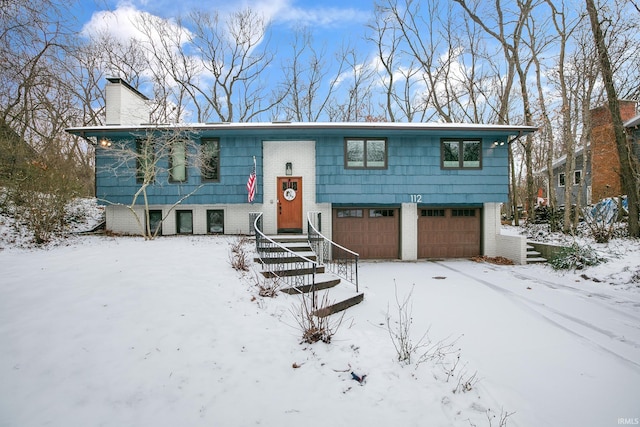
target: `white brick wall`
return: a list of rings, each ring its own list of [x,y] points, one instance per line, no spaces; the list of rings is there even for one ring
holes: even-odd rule
[[[207,225],[206,210],[224,210],[224,234],[250,234],[250,224],[249,213],[262,211],[262,205],[258,204],[250,205],[246,204],[236,205],[194,205],[184,204],[176,207],[173,211],[169,212],[169,206],[151,205],[149,210],[162,210],[166,218],[162,225],[162,235],[172,235],[177,233],[176,218],[176,210],[191,210],[193,214],[193,234],[207,234]],[[124,206],[106,206],[105,211],[108,229],[113,232],[125,234],[141,234],[141,230],[132,212]],[[146,221],[143,207],[136,207],[135,211],[144,227]]]
[[[303,228],[306,228],[307,211],[323,211],[322,217],[324,223],[326,217],[330,217],[330,207],[328,216],[324,212],[327,208],[328,204],[318,205],[315,198],[316,188],[315,147],[315,141],[263,141],[263,183],[264,195],[263,204],[264,219],[263,226],[266,234],[277,234],[277,178],[285,175],[285,166],[288,162],[292,163],[292,177],[302,177],[303,207]],[[323,234],[326,228],[323,223]]]
[[[526,264],[526,237],[517,235],[513,236],[501,234],[500,211],[500,203],[485,203],[483,209],[484,213],[483,236],[483,254],[490,257],[495,257],[500,256],[510,259],[517,264]]]

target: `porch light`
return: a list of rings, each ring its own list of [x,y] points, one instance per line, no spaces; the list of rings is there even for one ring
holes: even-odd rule
[[[287,176],[291,176],[292,174],[292,164],[291,162],[287,162],[285,168],[285,173]]]
[[[502,140],[495,140],[492,145],[492,147],[501,146],[505,144],[506,143]]]
[[[105,138],[102,138],[100,141],[100,145],[103,147],[110,147],[111,145],[111,141]]]

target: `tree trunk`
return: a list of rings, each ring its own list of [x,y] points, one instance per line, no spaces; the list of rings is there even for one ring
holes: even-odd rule
[[[620,172],[623,189],[627,195],[629,215],[628,232],[631,237],[640,237],[638,197],[638,183],[635,178],[632,166],[631,159],[634,154],[629,145],[620,113],[616,90],[614,85],[612,69],[602,30],[599,22],[596,8],[593,0],[586,0],[587,10],[589,14],[592,29],[600,63],[603,80],[608,99],[609,108],[612,119],[618,153],[620,161]]]

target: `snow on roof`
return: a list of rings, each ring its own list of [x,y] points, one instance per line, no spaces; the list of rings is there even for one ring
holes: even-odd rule
[[[94,132],[117,131],[137,131],[167,129],[204,130],[229,129],[246,130],[259,129],[372,129],[389,130],[393,129],[400,130],[425,130],[442,131],[446,130],[467,131],[480,131],[487,132],[494,131],[503,133],[526,134],[536,132],[539,127],[529,126],[482,124],[454,123],[423,123],[379,122],[246,122],[240,123],[218,122],[216,123],[190,123],[166,124],[114,125],[79,127],[68,128],[66,131],[73,134],[82,134]]]
[[[639,126],[640,124],[640,115],[638,115],[633,118],[625,122],[624,123],[624,127],[627,128],[634,128]]]
[[[556,169],[559,166],[565,163],[566,163],[566,158],[567,158],[566,154],[555,160],[552,164],[552,169]],[[581,147],[575,151],[575,156],[576,158],[582,155],[584,148],[583,146],[579,146]],[[547,172],[548,167],[545,167],[541,169],[534,172],[534,175],[539,175]],[[587,149],[590,149],[590,145],[587,145]]]

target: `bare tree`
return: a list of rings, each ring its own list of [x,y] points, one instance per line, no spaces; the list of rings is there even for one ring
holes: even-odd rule
[[[162,223],[174,209],[201,188],[202,184],[194,187],[191,191],[178,197],[164,213],[160,221],[153,225],[150,216],[149,188],[153,185],[162,186],[169,182],[187,182],[187,172],[189,168],[196,169],[205,174],[216,173],[214,161],[210,161],[220,153],[213,153],[199,143],[193,132],[181,127],[154,127],[139,135],[133,135],[129,138],[114,140],[101,140],[97,149],[103,151],[102,155],[111,160],[106,167],[97,170],[99,178],[111,175],[117,177],[124,171],[135,169],[136,182],[138,187],[133,195],[130,203],[126,205],[107,199],[99,199],[106,204],[126,206],[133,216],[139,228],[140,234],[145,240],[155,238]],[[142,216],[139,212],[138,207],[142,207]]]
[[[344,71],[336,77],[336,86],[339,86],[339,91],[334,92],[328,108],[329,120],[334,121],[351,122],[364,121],[368,117],[377,116],[371,103],[373,82],[372,79],[374,72],[366,57],[361,57],[358,51],[354,48],[350,46],[342,46],[342,52],[338,54],[338,61],[345,60]]]
[[[640,237],[638,198],[639,200],[637,174],[633,169],[632,159],[634,154],[627,138],[620,114],[617,93],[614,83],[613,69],[610,60],[607,47],[596,7],[593,0],[586,0],[587,9],[598,54],[602,76],[608,99],[609,109],[611,113],[616,142],[621,168],[620,172],[623,189],[627,192],[629,214],[628,231],[631,237]]]
[[[546,150],[540,152],[537,158],[541,161],[546,158],[545,165],[547,174],[546,178],[548,183],[547,205],[553,215],[556,208],[556,195],[554,182],[555,182],[553,163],[555,156],[555,143],[554,128],[552,124],[549,111],[547,107],[547,98],[545,94],[545,83],[543,83],[543,65],[540,56],[544,49],[556,41],[557,38],[536,30],[541,27],[539,22],[534,23],[528,19],[526,26],[528,33],[528,43],[534,68],[537,93],[537,107],[539,120],[543,123],[538,134]],[[553,219],[550,224],[552,231],[557,231],[555,222]],[[537,168],[542,169],[542,162],[540,162]]]
[[[499,101],[498,116],[498,123],[509,123],[508,114],[513,85],[517,76],[520,82],[520,93],[522,97],[523,105],[524,124],[532,125],[531,107],[529,102],[527,80],[526,81],[527,70],[531,63],[531,59],[522,58],[521,46],[523,41],[524,30],[527,22],[535,5],[533,0],[517,0],[516,4],[517,8],[512,16],[505,16],[507,9],[503,7],[501,1],[497,0],[491,12],[485,13],[481,16],[476,6],[472,6],[465,0],[454,0],[463,7],[467,15],[489,35],[500,44],[507,71],[504,77],[504,87]],[[531,158],[533,138],[529,134],[523,143],[525,162],[527,167],[526,190],[528,210],[531,216],[535,198],[534,196],[532,162]],[[516,194],[516,183],[512,181],[511,186],[512,207],[517,207]],[[513,213],[517,224],[517,208]]]
[[[204,69],[214,78],[211,85],[206,84],[206,79],[189,83],[213,110],[214,120],[225,122],[239,121],[243,122],[250,121],[261,114],[270,110],[281,101],[284,95],[280,93],[267,95],[268,72],[274,56],[268,49],[268,23],[254,11],[248,9],[233,13],[224,21],[218,13],[194,12],[189,17],[194,27],[191,42],[192,46],[198,53]],[[210,119],[209,115],[205,117],[198,117],[198,121],[206,121]]]
[[[285,87],[281,92],[286,94],[281,103],[276,105],[274,117],[279,120],[283,114],[285,120],[307,121],[312,122],[320,120],[327,112],[334,94],[338,89],[338,78],[344,71],[346,57],[337,56],[335,63],[335,77],[328,79],[330,70],[325,59],[326,53],[324,49],[319,51],[313,47],[313,37],[308,28],[298,28],[294,36],[291,45],[291,55],[283,66]]]

